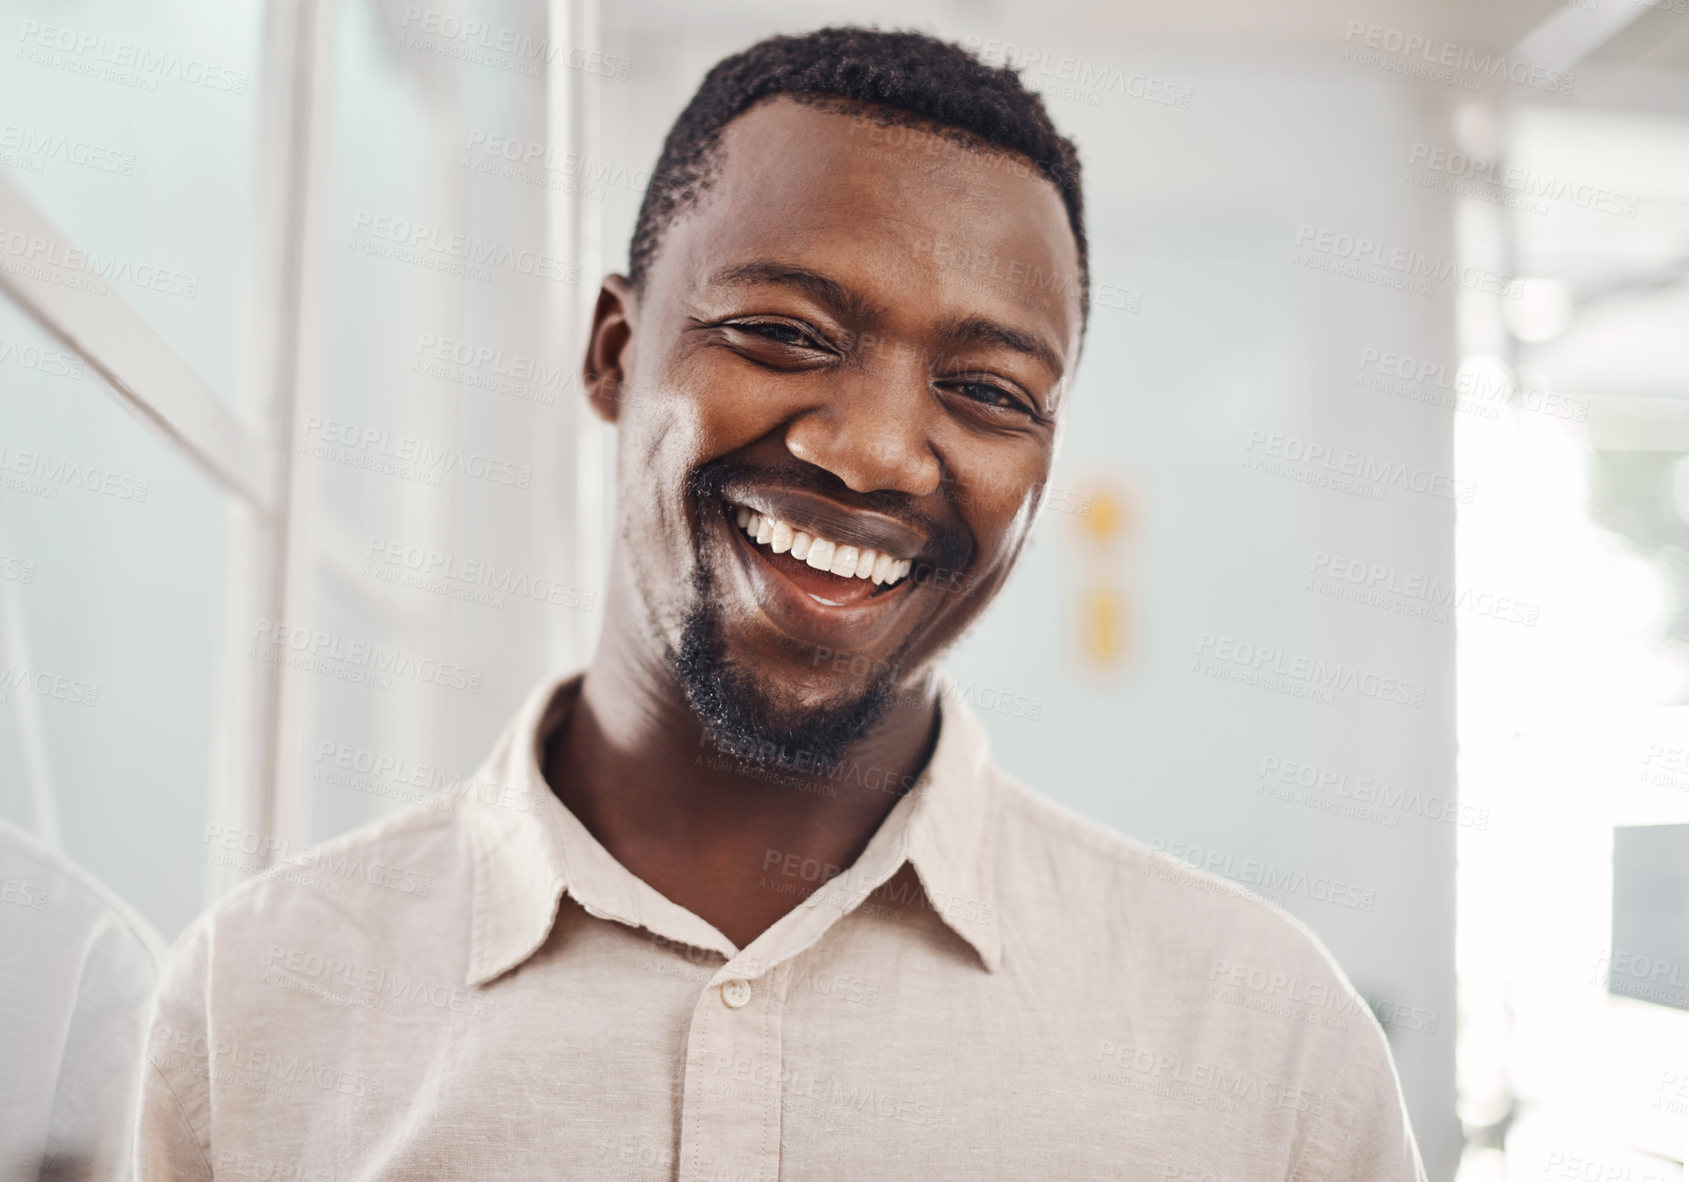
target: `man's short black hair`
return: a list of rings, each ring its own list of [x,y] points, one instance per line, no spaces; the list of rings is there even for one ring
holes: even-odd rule
[[[825,107],[855,110],[872,104],[876,120],[914,125],[927,121],[963,135],[950,138],[1024,155],[1060,192],[1077,246],[1082,312],[1088,311],[1088,261],[1077,152],[1072,142],[1056,131],[1038,95],[1028,90],[1013,70],[984,63],[961,46],[922,33],[832,26],[805,35],[771,37],[716,64],[670,130],[644,196],[630,247],[630,279],[636,290],[642,290],[666,228],[709,184],[713,153],[727,124],[760,101],[778,94]]]

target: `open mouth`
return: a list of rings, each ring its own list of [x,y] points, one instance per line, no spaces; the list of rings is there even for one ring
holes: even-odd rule
[[[727,503],[727,514],[756,555],[816,602],[829,607],[848,607],[884,596],[905,584],[913,568],[913,558],[901,558],[883,551],[837,541],[746,506]]]

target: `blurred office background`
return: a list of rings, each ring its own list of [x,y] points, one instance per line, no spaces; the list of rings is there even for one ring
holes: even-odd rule
[[[1020,69],[1082,151],[1097,295],[1052,499],[1022,570],[950,663],[1009,771],[1077,810],[1183,858],[1255,882],[1324,939],[1386,1026],[1432,1179],[1681,1178],[1689,1100],[1689,962],[1617,942],[1615,833],[1689,822],[1689,11],[1681,0],[1043,4],[962,0],[885,3],[281,0],[0,0],[0,810],[85,865],[172,939],[209,900],[245,876],[470,772],[528,688],[591,652],[609,534],[610,437],[582,408],[573,376],[599,275],[618,268],[662,135],[711,62],[766,35],[846,21],[931,30]]]

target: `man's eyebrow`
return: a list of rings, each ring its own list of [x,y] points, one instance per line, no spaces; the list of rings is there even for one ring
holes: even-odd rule
[[[710,276],[706,286],[770,284],[795,287],[848,322],[858,324],[872,323],[882,310],[868,298],[824,274],[796,264],[767,260],[755,260],[723,267]],[[979,316],[970,316],[944,326],[939,335],[952,350],[978,345],[1003,347],[1025,355],[1042,364],[1058,381],[1066,369],[1060,353],[1039,335]]]
[[[721,268],[707,279],[707,286],[768,284],[795,287],[848,322],[859,324],[874,321],[881,310],[868,298],[826,275],[795,264],[766,260],[755,260]]]
[[[999,346],[1027,355],[1044,366],[1059,381],[1064,371],[1062,356],[1045,340],[1036,334],[1009,326],[983,317],[973,316],[951,323],[944,328],[940,335],[951,348],[960,348],[972,345]]]

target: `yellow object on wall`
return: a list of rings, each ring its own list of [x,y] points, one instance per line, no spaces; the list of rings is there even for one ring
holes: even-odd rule
[[[1129,603],[1121,570],[1124,563],[1128,516],[1126,498],[1108,479],[1094,479],[1076,503],[1075,515],[1080,539],[1079,634],[1080,649],[1086,664],[1098,670],[1112,671],[1123,665],[1131,639]]]

